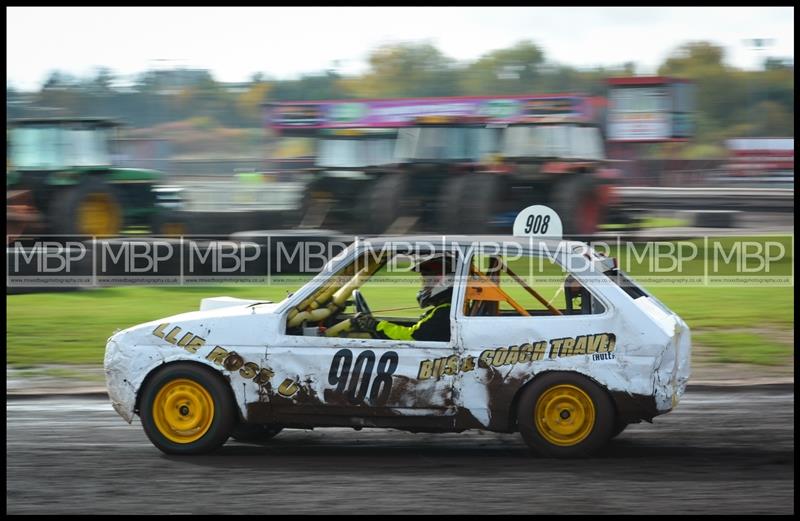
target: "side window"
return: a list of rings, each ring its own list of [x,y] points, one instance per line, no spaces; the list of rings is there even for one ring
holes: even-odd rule
[[[403,254],[389,255],[388,261],[377,270],[374,275],[364,282],[359,289],[362,296],[368,303],[372,315],[377,319],[414,323],[423,311],[417,301],[417,294],[420,289],[420,274],[411,270],[414,263],[414,257]],[[353,307],[352,312],[358,311]]]
[[[605,311],[604,306],[584,287],[559,264],[544,256],[509,256],[479,253],[472,256],[463,306],[463,313],[467,316],[554,316],[599,314]]]
[[[309,296],[288,311],[286,327],[286,334],[306,336],[321,336],[325,329],[344,319],[343,312],[349,307],[353,305],[352,296],[354,291],[362,285],[386,264],[387,258],[385,254],[375,255],[371,252],[357,258],[329,278]]]
[[[286,335],[385,339],[404,340],[406,335],[415,340],[446,342],[449,338],[449,318],[455,282],[455,274],[436,276],[426,274],[424,266],[430,266],[430,257],[437,258],[443,254],[419,254],[413,251],[367,252],[334,274],[312,293],[287,311]],[[354,328],[345,324],[358,312],[382,323],[379,328],[367,325]],[[452,263],[449,271],[455,271],[456,256],[450,256]],[[439,328],[445,332],[440,336]],[[445,324],[442,317],[448,317]],[[429,317],[429,324],[424,318]]]

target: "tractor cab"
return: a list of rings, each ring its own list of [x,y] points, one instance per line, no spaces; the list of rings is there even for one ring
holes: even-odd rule
[[[522,162],[539,161],[556,158],[561,160],[586,161],[603,161],[605,157],[603,138],[598,127],[587,123],[571,121],[563,118],[550,118],[510,125],[503,131],[501,150],[503,158],[513,162]]]
[[[107,167],[111,165],[110,149],[108,145],[115,127],[119,125],[111,120],[101,119],[29,119],[13,121],[9,135],[11,143],[11,163],[14,170],[21,171],[54,171],[72,168]]]
[[[399,130],[395,154],[399,163],[420,163],[447,164],[466,163],[470,164],[479,163],[498,151],[501,128],[492,128],[487,117],[477,116],[423,116],[415,119],[412,126]]]
[[[350,171],[389,165],[395,162],[394,155],[395,140],[397,132],[391,129],[336,129],[321,131],[317,144],[315,167],[330,171]]]

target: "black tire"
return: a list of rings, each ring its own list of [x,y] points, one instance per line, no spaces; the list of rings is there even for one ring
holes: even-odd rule
[[[623,432],[629,424],[630,423],[623,422],[617,419],[615,422],[613,430],[611,435],[611,439],[615,438]]]
[[[325,215],[319,222],[314,221],[313,214],[323,211],[321,208],[329,203],[322,199],[317,198],[315,194],[322,193],[328,193],[330,190],[331,179],[323,177],[318,177],[309,181],[304,190],[303,196],[295,219],[298,226],[304,223],[311,216],[313,226],[323,228],[330,224],[331,219],[328,210]]]
[[[267,442],[273,438],[284,429],[279,426],[256,424],[240,423],[234,427],[231,437],[239,442],[248,443],[253,443],[257,444]]]
[[[554,188],[551,202],[552,206],[562,220],[564,238],[575,238],[579,239],[588,238],[598,230],[598,226],[602,223],[604,210],[597,201],[597,191],[599,186],[596,180],[592,178],[592,174],[587,172],[574,173],[572,177],[559,182]]]
[[[382,234],[401,216],[403,209],[403,203],[406,186],[406,175],[394,173],[395,174],[382,174],[363,192],[359,203],[360,209],[358,213],[361,219],[361,223],[353,223],[365,234]]]
[[[545,457],[563,458],[584,457],[591,455],[610,440],[615,424],[615,410],[611,399],[604,389],[588,378],[576,373],[568,372],[548,372],[535,378],[533,382],[524,389],[518,404],[517,417],[520,434],[529,447]],[[569,421],[569,417],[559,416],[569,423],[564,427],[577,429],[562,436],[547,426],[553,424],[552,415],[549,421],[545,412],[550,411],[554,413],[569,415],[571,406],[577,404],[569,397],[578,395],[587,405],[591,401],[594,420],[573,425]],[[540,398],[549,392],[557,395],[566,391],[570,394],[560,400],[545,398],[545,402],[539,403]],[[578,414],[572,409],[573,416],[577,419],[590,414]],[[588,411],[588,407],[578,405],[579,413]],[[559,413],[558,407],[565,407]]]
[[[448,233],[476,234],[483,234],[491,232],[489,224],[496,206],[502,180],[497,175],[489,174],[466,174],[461,188],[460,200],[457,217],[453,218],[453,223],[458,222]]]
[[[466,175],[461,175],[450,179],[445,182],[439,199],[439,224],[441,233],[446,234],[452,234],[463,233],[462,226],[462,202],[464,199],[464,188],[468,179]]]
[[[50,228],[53,233],[61,235],[87,235],[86,231],[81,229],[78,220],[78,209],[90,196],[99,196],[108,199],[118,213],[116,223],[108,233],[103,235],[111,236],[118,235],[124,226],[124,210],[120,198],[113,187],[101,178],[94,176],[88,176],[77,186],[68,189],[63,192],[55,194],[49,213]]]
[[[158,449],[167,454],[188,455],[207,453],[217,449],[227,441],[238,418],[236,406],[229,387],[222,379],[220,375],[209,369],[192,363],[175,363],[162,367],[149,379],[142,391],[139,412],[144,430],[148,438]],[[168,439],[157,426],[159,413],[155,403],[160,391],[168,385],[176,385],[177,380],[187,380],[204,389],[213,402],[213,412],[208,426],[204,433],[197,439],[184,442],[178,442]],[[190,408],[186,413],[190,414],[194,412]]]

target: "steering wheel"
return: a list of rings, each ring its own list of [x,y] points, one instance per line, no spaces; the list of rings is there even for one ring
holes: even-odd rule
[[[358,312],[371,315],[371,311],[364,297],[358,289],[354,289],[352,294],[354,298],[356,310]]]
[[[335,337],[345,332],[350,331],[351,326],[351,322],[350,318],[347,318],[328,328],[325,332],[325,336],[331,337]],[[371,314],[371,311],[365,299],[358,289],[354,289],[352,294],[357,312],[361,312],[367,314]]]

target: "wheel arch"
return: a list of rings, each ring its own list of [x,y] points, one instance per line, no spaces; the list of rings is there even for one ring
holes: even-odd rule
[[[228,396],[231,401],[231,405],[237,412],[237,416],[240,421],[244,420],[241,408],[236,400],[234,392],[231,383],[230,378],[212,365],[195,360],[177,359],[160,364],[153,367],[149,370],[137,388],[134,407],[134,412],[138,414],[140,410],[140,405],[143,392],[155,376],[160,372],[169,367],[173,367],[177,365],[189,365],[199,367],[220,381],[228,391]]]

